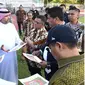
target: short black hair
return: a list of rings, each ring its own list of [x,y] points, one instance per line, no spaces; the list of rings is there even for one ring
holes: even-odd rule
[[[80,12],[80,9],[79,9],[74,6],[69,9],[70,10],[74,10],[78,12]]]
[[[75,47],[77,47],[77,42],[73,43],[72,42],[68,43],[63,43],[70,49],[71,49]],[[53,46],[55,46],[56,45],[56,41],[55,43],[50,44]]]
[[[73,5],[70,5],[69,8],[69,10],[73,8],[77,8]]]
[[[73,43],[64,43],[67,47],[71,49],[75,47],[77,47],[77,42]]]
[[[71,5],[69,8],[69,10],[74,10],[78,12],[81,12],[79,11],[81,10],[76,7]]]
[[[52,18],[56,18],[57,16],[62,22],[64,20],[64,16],[62,8],[61,8],[57,6],[53,7],[48,9],[48,13]]]
[[[60,6],[64,6],[66,9],[66,5],[65,4],[61,4]]]
[[[46,13],[48,13],[49,8],[47,7],[45,10]]]
[[[42,20],[44,24],[46,21],[46,17],[42,15],[39,15],[35,18],[38,18]]]

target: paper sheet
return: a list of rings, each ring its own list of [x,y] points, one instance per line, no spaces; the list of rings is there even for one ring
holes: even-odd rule
[[[30,60],[38,63],[42,62],[42,60],[38,58],[38,57],[31,54],[23,53],[23,54],[26,58]]]
[[[4,80],[0,78],[0,85],[18,85],[16,83]]]
[[[48,81],[44,78],[38,74],[35,74],[27,78],[21,79],[18,80],[24,85],[48,85],[49,81]]]
[[[15,51],[20,49],[21,48],[28,43],[23,43],[25,44],[21,44],[17,45],[10,50],[9,52]]]

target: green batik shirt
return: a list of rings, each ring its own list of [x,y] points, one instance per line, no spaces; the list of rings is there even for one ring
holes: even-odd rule
[[[59,68],[56,72],[52,77],[49,83],[49,85],[84,85],[84,55],[81,55],[77,56],[64,59],[59,60],[58,62]]]

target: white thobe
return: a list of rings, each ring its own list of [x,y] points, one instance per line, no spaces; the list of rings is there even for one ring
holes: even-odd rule
[[[3,60],[0,64],[0,78],[5,79],[5,80],[13,82],[18,83],[18,70],[17,65],[18,67],[17,62],[17,56],[15,51],[13,52],[5,52],[0,49],[0,55],[6,54],[5,55],[5,56]],[[4,24],[0,22],[0,48],[3,44],[4,46],[8,51],[9,48],[9,50],[13,48],[16,44],[20,44],[22,41],[19,37],[14,25],[12,23]]]

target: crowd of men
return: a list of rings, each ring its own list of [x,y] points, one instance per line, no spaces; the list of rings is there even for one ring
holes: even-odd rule
[[[31,54],[35,55],[41,59],[42,59],[42,62],[38,63],[36,63],[27,59],[22,55],[22,59],[25,59],[27,63],[28,67],[29,70],[31,75],[38,73],[41,75],[41,70],[43,67],[45,74],[45,78],[49,81],[49,85],[83,85],[84,83],[84,54],[83,56],[84,50],[84,25],[77,19],[79,19],[80,11],[77,7],[73,6],[70,6],[67,14],[66,9],[66,5],[64,4],[59,5],[61,6],[57,6],[45,9],[46,14],[41,16],[37,10],[30,10],[30,11],[26,13],[26,11],[24,10],[22,5],[20,5],[19,9],[16,13],[17,20],[19,31],[19,35],[14,31],[16,33],[15,35],[11,34],[10,39],[11,45],[13,45],[11,48],[9,44],[7,46],[6,42],[9,43],[9,42],[6,39],[4,43],[4,39],[0,38],[0,39],[2,42],[0,44],[1,48],[0,50],[1,54],[4,54],[5,51],[5,57],[10,57],[4,61],[0,64],[0,78],[17,83],[18,84],[17,64],[14,63],[17,62],[17,60],[13,58],[9,58],[15,56],[15,54],[13,53],[8,53],[7,55],[8,50],[9,50],[15,45],[12,44],[18,44],[26,42],[27,44],[22,48],[22,52]],[[10,27],[12,30],[12,26],[9,24],[8,19],[9,16],[10,15],[8,10],[1,10],[0,12],[0,16],[5,15],[2,18],[1,16],[0,22],[1,26],[5,29],[6,29],[4,25],[6,25]],[[8,67],[5,66],[10,61],[12,62],[12,66],[8,65]],[[23,36],[23,40],[20,39],[18,35]],[[10,33],[10,29],[8,29],[7,35],[9,35]],[[12,35],[15,40],[11,42]],[[9,73],[9,78],[7,74],[7,73]],[[4,30],[2,30],[3,32],[4,35]],[[13,32],[11,29],[11,33]],[[6,15],[4,14],[8,14],[9,15]],[[3,22],[3,26],[2,24]],[[23,27],[23,31],[22,29]]]

